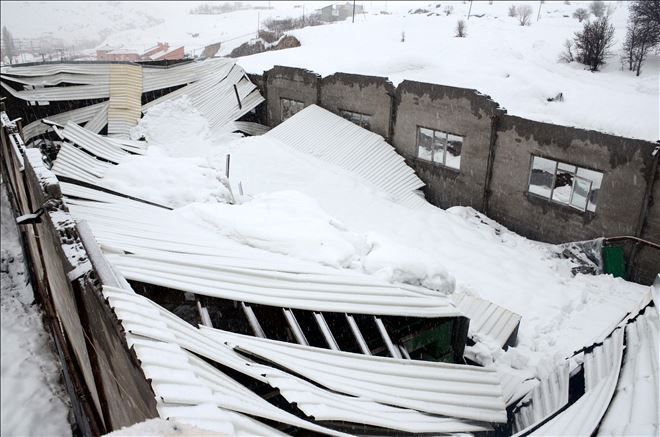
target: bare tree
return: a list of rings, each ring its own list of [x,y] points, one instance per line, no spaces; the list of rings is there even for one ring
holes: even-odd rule
[[[584,25],[583,31],[575,34],[574,40],[576,55],[575,57],[577,61],[588,66],[592,72],[598,71],[601,65],[605,64],[605,60],[610,54],[610,50],[614,42],[614,27],[609,22],[608,16],[604,16],[591,22],[587,21]]]
[[[641,72],[641,67],[650,51],[660,45],[660,0],[646,1],[640,1],[638,0],[631,3],[626,37],[623,47],[623,59],[628,65],[629,71],[635,71],[638,77]]]
[[[524,4],[526,5],[520,5],[517,7],[518,15],[518,20],[521,26],[527,26],[531,24],[531,17],[533,13],[533,9],[530,5]]]
[[[452,5],[448,5],[444,7],[444,12],[446,15],[447,16],[451,15],[453,13],[454,7]]]
[[[2,28],[2,39],[4,43],[4,50],[3,57],[7,56],[11,65],[13,63],[13,59],[17,54],[13,37],[5,25]]]
[[[576,18],[581,22],[589,17],[590,13],[589,11],[583,8],[579,8],[575,10],[573,14],[573,18]]]
[[[467,36],[467,28],[466,24],[464,20],[458,20],[455,32],[455,36],[458,37],[463,38]]]
[[[569,63],[574,62],[575,58],[573,51],[574,45],[573,41],[571,39],[567,39],[564,44],[564,51],[560,54],[559,59],[560,62]]]
[[[517,10],[516,5],[510,5],[508,9],[508,16],[511,17],[515,17],[518,15],[518,11]]]
[[[594,16],[599,18],[603,17],[606,13],[607,9],[607,7],[604,1],[598,0],[593,0],[589,6],[589,10]]]

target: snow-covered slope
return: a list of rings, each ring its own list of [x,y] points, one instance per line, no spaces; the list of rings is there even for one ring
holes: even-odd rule
[[[540,2],[526,2],[535,8],[531,27],[521,27],[515,18],[507,17],[508,6],[522,2],[498,2],[474,1],[472,7],[473,16],[467,22],[467,38],[456,38],[454,34],[457,21],[466,18],[469,2],[442,2],[443,8],[429,8],[440,15],[415,14],[367,15],[358,17],[353,25],[350,21],[299,30],[292,32],[302,43],[302,47],[264,53],[243,58],[238,61],[248,72],[259,73],[276,65],[303,67],[324,75],[340,72],[387,76],[396,84],[405,79],[476,89],[491,96],[512,114],[535,120],[604,131],[618,135],[655,141],[660,138],[659,91],[659,56],[650,56],[640,77],[621,69],[620,50],[624,38],[628,12],[626,2],[611,2],[614,12],[611,19],[616,28],[614,54],[600,73],[591,73],[580,64],[557,62],[565,41],[583,26],[570,15],[579,7],[588,7],[588,2],[547,2],[542,5],[540,21],[535,21]],[[547,102],[548,98],[562,92],[564,102]],[[446,4],[454,6],[454,14],[447,16],[441,13]],[[400,41],[405,32],[405,42]]]

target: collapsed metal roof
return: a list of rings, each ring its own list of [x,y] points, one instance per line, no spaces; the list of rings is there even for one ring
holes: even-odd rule
[[[82,101],[97,99],[109,99],[105,101],[62,112],[49,111],[48,119],[61,124],[71,121],[78,124],[85,123],[88,130],[97,133],[107,126],[108,134],[127,137],[129,129],[136,125],[141,114],[156,104],[185,95],[189,97],[196,108],[207,117],[210,127],[219,128],[238,119],[261,103],[264,99],[242,69],[231,60],[224,58],[215,58],[202,61],[176,64],[168,67],[122,63],[48,64],[1,68],[2,87],[14,97],[27,102],[35,102],[44,108],[49,102]],[[48,130],[37,120],[25,126],[24,133],[26,142]],[[146,93],[162,90],[164,94],[142,105],[142,101]],[[21,84],[25,89],[17,89],[15,84]]]

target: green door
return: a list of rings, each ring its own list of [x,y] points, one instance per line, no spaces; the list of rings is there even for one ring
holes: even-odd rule
[[[625,279],[626,275],[626,265],[623,247],[619,246],[603,246],[602,250],[604,265],[604,273],[611,274],[615,277],[620,277]]]

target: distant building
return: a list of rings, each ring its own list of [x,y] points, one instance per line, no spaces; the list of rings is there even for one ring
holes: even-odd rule
[[[326,22],[339,21],[345,20],[347,18],[352,16],[353,12],[353,3],[349,2],[344,3],[340,3],[329,5],[325,7],[320,9],[321,15],[321,20]],[[356,4],[355,7],[355,14],[364,14],[364,6]]]
[[[151,60],[151,61],[164,60],[174,60],[183,59],[185,55],[184,46],[179,47],[172,50],[167,42],[158,42],[156,46],[148,49],[142,54],[141,59],[146,61]]]
[[[155,46],[151,47],[141,54],[136,50],[114,47],[107,44],[96,49],[96,59],[99,61],[129,61],[127,62],[144,61],[171,60],[183,59],[185,55],[184,46],[173,49],[172,50],[167,42],[158,42]]]

